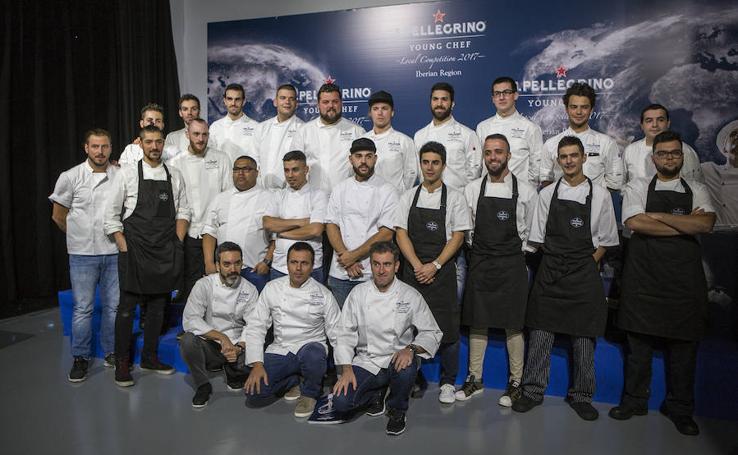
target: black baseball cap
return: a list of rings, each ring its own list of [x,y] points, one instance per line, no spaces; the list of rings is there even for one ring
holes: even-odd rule
[[[366,138],[358,138],[352,142],[350,150],[351,154],[361,151],[370,151],[376,153],[376,146],[374,142],[370,139]]]
[[[393,98],[391,94],[385,91],[381,90],[373,93],[370,95],[368,102],[369,107],[376,103],[385,103],[389,105],[394,108]]]

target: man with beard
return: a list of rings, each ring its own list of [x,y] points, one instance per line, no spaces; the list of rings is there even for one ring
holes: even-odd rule
[[[186,134],[190,141],[187,153],[181,153],[169,161],[170,165],[180,170],[186,185],[187,197],[191,210],[191,218],[184,244],[184,276],[183,285],[177,298],[182,302],[186,301],[190,291],[197,280],[205,274],[205,263],[203,253],[202,237],[207,208],[213,199],[221,192],[232,187],[230,159],[225,154],[209,145],[209,131],[207,122],[201,119],[192,119]]]
[[[311,170],[311,178],[312,184],[329,194],[334,187],[345,179],[351,176],[351,168],[345,158],[346,151],[354,140],[362,136],[365,132],[363,128],[342,117],[342,103],[341,90],[336,84],[326,83],[321,86],[318,92],[318,101],[319,117],[307,122],[295,134],[289,150],[300,150],[304,152],[307,158],[307,164]]]
[[[577,82],[568,88],[563,98],[569,125],[567,129],[545,142],[540,165],[540,180],[543,187],[550,184],[561,177],[561,169],[558,165],[558,145],[562,138],[567,136],[578,137],[583,144],[586,156],[583,169],[584,175],[597,185],[615,191],[621,189],[623,182],[623,164],[619,148],[615,140],[611,137],[589,128],[589,120],[595,105],[596,95],[594,89],[586,83]]]
[[[308,168],[305,155],[300,151],[289,151],[283,158],[284,177],[288,184],[287,188],[275,192],[272,202],[266,211],[263,220],[264,229],[276,236],[274,255],[271,273],[271,280],[288,274],[287,253],[289,247],[298,241],[304,241],[312,246],[315,254],[312,277],[322,284],[325,280],[322,265],[322,239],[328,196],[321,190],[312,186],[307,180]]]
[[[190,215],[184,180],[178,169],[168,167],[162,161],[164,139],[162,131],[150,124],[142,129],[139,136],[145,157],[135,165],[121,168],[111,189],[111,198],[106,209],[104,228],[106,234],[114,236],[119,252],[119,279],[121,295],[115,326],[115,354],[116,360],[115,383],[123,388],[135,385],[129,369],[133,318],[136,305],[140,303],[147,305],[147,317],[144,332],[144,343],[140,368],[162,374],[173,374],[174,368],[159,361],[157,353],[165,306],[182,270],[182,243],[187,232]]]
[[[186,134],[187,129],[191,121],[200,118],[200,104],[199,100],[195,95],[189,94],[185,94],[180,97],[178,104],[179,108],[178,112],[180,117],[184,123],[184,128],[169,133],[166,137],[164,149],[166,159],[170,159],[182,152],[187,152],[190,144],[189,140]]]
[[[510,152],[511,156],[508,165],[509,170],[517,177],[535,186],[538,186],[541,153],[543,148],[542,130],[539,126],[520,114],[516,109],[516,102],[519,96],[516,82],[511,78],[506,76],[495,79],[492,84],[492,101],[496,110],[495,115],[477,124],[476,133],[480,139],[485,138],[492,134],[501,134],[506,137],[510,145]]]
[[[228,241],[238,244],[243,251],[243,267],[240,274],[253,284],[260,293],[269,278],[269,272],[273,257],[274,242],[270,241],[262,223],[263,216],[273,197],[272,193],[257,184],[258,177],[257,162],[252,158],[245,155],[237,158],[233,164],[232,175],[234,188],[227,189],[215,197],[207,210],[204,220],[202,247],[206,273],[210,274],[216,271],[214,254],[216,244]]]
[[[707,287],[701,259],[701,248],[696,236],[711,232],[716,218],[709,195],[704,185],[680,177],[684,153],[680,136],[668,130],[655,136],[653,143],[653,160],[656,170],[655,177],[631,181],[624,191],[623,218],[633,233],[629,242],[623,281],[623,290],[617,323],[627,334],[630,349],[626,356],[624,391],[620,405],[612,409],[609,414],[613,419],[624,420],[647,413],[650,392],[652,353],[659,346],[665,346],[667,394],[660,411],[672,420],[679,432],[686,435],[698,435],[699,429],[693,418],[695,374],[698,344],[705,332],[708,318]]]
[[[328,285],[341,308],[351,288],[372,277],[368,257],[371,245],[378,242],[391,240],[393,235],[395,210],[397,205],[397,194],[393,186],[374,173],[377,158],[375,144],[368,138],[358,138],[351,144],[349,161],[354,171],[354,176],[344,180],[336,186],[330,196],[325,220],[327,236],[334,251],[329,272]]]
[[[419,154],[423,183],[416,188],[406,191],[399,200],[396,223],[397,243],[406,260],[403,269],[403,280],[421,292],[444,336],[438,349],[441,361],[441,371],[439,401],[446,404],[454,403],[456,378],[458,374],[459,340],[459,306],[456,299],[455,257],[464,240],[465,232],[471,228],[469,213],[465,198],[461,192],[445,185],[441,177],[446,163],[446,150],[442,144],[430,141],[421,147]]]
[[[526,325],[529,329],[528,355],[523,374],[522,395],[511,404],[514,411],[525,412],[542,403],[550,372],[550,359],[555,333],[571,336],[573,381],[565,400],[583,420],[596,420],[599,413],[591,404],[595,388],[594,357],[595,338],[604,334],[607,316],[604,291],[598,264],[607,247],[618,245],[617,229],[611,196],[607,190],[584,175],[583,166],[588,158],[581,140],[573,136],[565,136],[558,144],[558,161],[564,174],[557,183],[541,190],[533,215],[528,242],[542,245],[543,258],[530,294],[526,316]]]
[[[349,295],[344,309],[341,314],[340,329],[334,360],[343,373],[333,389],[333,405],[336,411],[343,414],[362,409],[370,416],[380,416],[386,412],[389,418],[385,432],[390,435],[399,435],[405,431],[410,394],[420,362],[420,358],[429,359],[434,356],[443,335],[420,292],[395,277],[400,265],[398,248],[390,241],[373,244],[370,251],[372,279],[354,288]],[[385,395],[389,387],[389,393],[385,402]]]
[[[702,167],[707,188],[716,204],[717,214],[716,226],[723,228],[738,229],[738,120],[733,120],[721,129],[717,137],[717,145],[718,149],[725,159],[725,164],[718,164],[712,161],[703,163]]]
[[[269,282],[262,292],[242,337],[245,342],[247,362],[252,368],[244,387],[247,394],[247,404],[256,407],[266,406],[283,395],[287,401],[297,400],[294,416],[302,418],[310,416],[321,393],[323,376],[327,367],[328,347],[326,343],[326,336],[335,349],[340,315],[340,310],[331,292],[311,277],[314,260],[314,253],[310,245],[304,242],[298,242],[289,247],[287,260],[289,274]],[[271,325],[274,332],[274,341],[263,351],[266,333]]]
[[[669,112],[665,107],[659,104],[650,104],[641,112],[640,125],[645,137],[628,145],[623,153],[624,173],[624,185],[639,178],[650,178],[656,171],[652,158],[653,139],[659,134],[669,129],[670,123]],[[699,158],[694,149],[687,144],[683,142],[683,166],[680,174],[683,179],[704,181]]]
[[[141,117],[139,123],[140,128],[149,125],[154,125],[163,131],[165,126],[164,121],[164,115],[163,108],[159,105],[154,103],[150,103],[141,108]],[[136,138],[132,143],[127,145],[121,154],[118,163],[120,165],[135,164],[143,158],[143,152],[140,146],[140,139]],[[163,158],[166,162],[168,158],[165,151]]]
[[[402,192],[413,187],[418,175],[418,160],[413,141],[406,135],[394,129],[391,123],[395,113],[392,95],[385,91],[373,92],[368,101],[369,113],[373,125],[372,129],[363,136],[372,140],[377,148],[377,158],[376,173],[395,187],[398,192]]]
[[[210,125],[210,132],[214,147],[229,156],[232,163],[238,157],[245,154],[250,156],[260,163],[259,151],[255,142],[259,123],[245,115],[243,108],[245,97],[244,89],[240,84],[232,83],[227,85],[224,92],[223,101],[228,114]]]
[[[216,251],[217,261],[217,273],[201,278],[194,286],[184,309],[182,322],[185,332],[180,341],[180,352],[191,373],[196,392],[192,400],[192,407],[199,408],[206,406],[212,393],[212,386],[209,381],[208,371],[223,368],[228,389],[232,391],[239,391],[243,388],[248,372],[244,362],[245,342],[240,340],[243,329],[248,323],[259,293],[252,284],[240,276],[242,261],[241,247],[232,242],[222,242]]]
[[[104,129],[92,129],[85,134],[84,149],[87,156],[85,161],[61,174],[49,199],[53,204],[52,219],[65,235],[69,257],[69,268],[74,300],[71,333],[73,365],[68,377],[69,382],[80,382],[86,380],[89,361],[93,354],[92,343],[92,320],[96,288],[99,288],[102,308],[100,339],[105,357],[105,366],[111,367],[115,366],[114,343],[114,323],[119,301],[118,260],[116,244],[103,231],[104,213],[118,168],[110,165],[111,143],[110,134]]]
[[[269,189],[281,189],[285,187],[285,176],[282,165],[282,157],[291,150],[291,145],[293,138],[297,131],[305,123],[294,114],[298,105],[297,98],[297,91],[292,84],[283,84],[277,88],[276,94],[273,103],[277,111],[277,115],[260,123],[256,143],[259,149],[260,169],[261,180],[264,186]]]
[[[505,329],[509,369],[508,384],[506,390],[497,403],[508,408],[519,397],[524,363],[524,339],[522,330],[524,325],[528,292],[528,276],[525,260],[525,252],[536,250],[527,244],[532,214],[537,202],[536,188],[522,178],[518,178],[508,167],[512,155],[507,138],[501,134],[493,134],[486,137],[483,148],[484,161],[488,174],[470,183],[465,190],[466,200],[471,210],[474,227],[471,239],[469,273],[463,306],[462,323],[470,327],[469,344],[469,374],[462,388],[456,392],[456,399],[464,401],[483,391],[482,377],[484,358],[488,340],[488,328]]]

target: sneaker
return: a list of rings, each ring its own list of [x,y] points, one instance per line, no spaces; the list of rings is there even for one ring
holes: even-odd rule
[[[113,353],[108,353],[104,358],[104,363],[103,365],[108,368],[115,368],[115,354]]]
[[[223,368],[225,379],[226,384],[229,391],[236,392],[243,391],[243,388],[248,376],[246,374],[234,369],[227,366],[224,366]]]
[[[210,395],[212,394],[212,387],[210,383],[206,383],[198,387],[194,396],[192,400],[192,408],[200,408],[204,407],[208,404]]]
[[[175,369],[171,366],[160,362],[157,358],[146,360],[142,359],[140,363],[141,370],[145,371],[149,371],[164,375],[170,375],[174,373]]]
[[[294,412],[294,416],[300,418],[309,417],[313,412],[316,404],[316,400],[312,398],[304,396],[302,396],[297,400],[297,404]]]
[[[116,358],[115,378],[115,382],[118,386],[123,387],[129,387],[134,385],[135,383],[130,372],[129,366],[129,362],[128,358]]]
[[[386,410],[385,397],[387,388],[382,390],[378,391],[374,399],[368,408],[366,409],[365,414],[372,417],[380,416],[384,414]]]
[[[301,393],[299,384],[293,387],[286,392],[283,397],[285,401],[293,401],[297,400],[301,397]]]
[[[455,402],[455,387],[451,384],[445,384],[440,387],[439,399],[441,403],[447,404],[451,404]]]
[[[527,412],[539,405],[542,404],[543,400],[535,400],[530,398],[523,394],[521,394],[519,398],[512,403],[512,407],[513,411],[523,413]]]
[[[88,366],[88,361],[83,357],[79,356],[75,356],[73,364],[68,376],[68,380],[73,383],[78,383],[83,381],[86,379]]]
[[[459,401],[465,401],[469,399],[473,396],[483,392],[484,388],[481,381],[476,381],[475,375],[470,375],[464,383],[461,389],[455,392],[455,399]]]
[[[504,407],[511,407],[516,400],[520,398],[522,391],[521,385],[519,380],[511,380],[508,384],[506,390],[503,394],[498,400],[498,404]]]
[[[405,431],[406,427],[406,423],[405,412],[394,409],[389,409],[387,413],[389,420],[386,427],[386,433],[389,435],[400,435]]]

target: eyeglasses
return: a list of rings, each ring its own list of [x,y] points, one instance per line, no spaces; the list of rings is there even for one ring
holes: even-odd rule
[[[233,170],[233,173],[247,173],[252,172],[256,170],[256,168],[248,166],[246,167],[235,167],[231,170]]]
[[[498,98],[504,97],[508,97],[513,95],[514,91],[509,89],[505,89],[507,90],[499,91],[493,91],[493,97]]]
[[[660,151],[654,152],[654,154],[657,158],[662,159],[668,157],[673,158],[677,158],[682,157],[683,153],[681,150],[674,150],[670,151]]]

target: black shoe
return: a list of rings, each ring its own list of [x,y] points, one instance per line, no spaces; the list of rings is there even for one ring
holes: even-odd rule
[[[542,404],[543,400],[535,400],[530,398],[523,394],[521,394],[520,398],[516,400],[512,403],[512,409],[517,412],[524,413],[529,411],[538,405]]]
[[[389,420],[386,427],[386,433],[389,435],[400,435],[405,431],[406,427],[406,423],[405,412],[393,409],[389,409],[387,413]]]
[[[660,412],[672,421],[679,432],[684,435],[695,436],[699,434],[699,428],[697,424],[690,415],[674,414],[670,412],[662,405],[660,409]]]
[[[143,371],[151,371],[160,374],[165,375],[169,375],[174,374],[175,370],[172,366],[159,362],[158,358],[150,359],[146,360],[142,358],[140,366]]]
[[[135,383],[130,372],[129,363],[129,358],[116,358],[115,378],[115,382],[118,386],[123,387],[129,387],[134,385]]]
[[[411,397],[417,399],[422,398],[424,395],[428,387],[428,382],[422,374],[419,369],[417,374],[416,379],[411,392]]]
[[[609,417],[618,420],[627,420],[634,416],[640,416],[647,415],[648,411],[645,409],[636,408],[626,405],[622,404],[612,408],[608,413]]]
[[[386,409],[385,399],[386,389],[381,389],[383,390],[377,392],[376,396],[370,406],[366,409],[365,414],[368,416],[374,417],[383,415],[385,413]]]
[[[458,401],[464,401],[468,400],[475,395],[482,393],[484,391],[484,387],[482,381],[477,381],[475,375],[470,375],[463,384],[461,388],[455,392],[455,399]]]
[[[569,405],[577,414],[581,418],[586,421],[592,421],[596,420],[599,416],[599,412],[593,407],[591,403],[587,402],[572,402],[567,397],[566,401]]]
[[[208,404],[209,398],[212,393],[212,387],[210,383],[206,383],[198,387],[194,396],[192,400],[192,408],[200,408],[204,407]]]
[[[88,365],[88,361],[83,357],[75,355],[73,365],[68,376],[68,380],[73,383],[77,383],[81,382],[85,380],[87,376]]]
[[[511,407],[513,403],[521,397],[522,393],[522,389],[521,384],[519,380],[511,380],[508,384],[506,390],[503,394],[498,400],[498,404],[504,407]]]
[[[235,392],[242,391],[248,375],[241,373],[233,372],[231,368],[224,366],[223,370],[224,372],[227,387],[230,391]],[[229,370],[232,372],[229,375]]]

